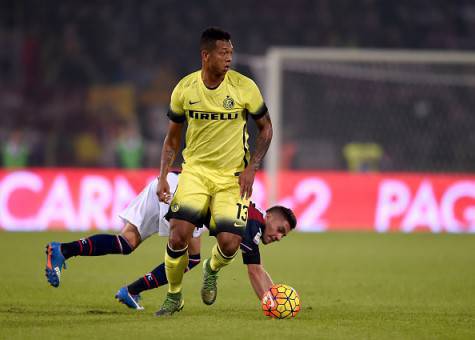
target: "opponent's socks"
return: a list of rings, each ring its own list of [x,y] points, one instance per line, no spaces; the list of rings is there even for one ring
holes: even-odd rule
[[[168,282],[165,271],[165,265],[166,264],[162,263],[152,271],[141,278],[130,284],[127,288],[130,294],[134,295],[138,295],[143,291],[156,288],[163,285],[167,284]],[[186,266],[185,272],[190,270],[200,263],[200,254],[195,254],[193,255],[189,255],[189,260],[187,268]]]
[[[67,259],[73,256],[99,256],[109,254],[122,254],[126,255],[131,253],[133,250],[126,240],[120,235],[98,234],[90,237],[69,243],[61,243],[61,251],[66,260]]]
[[[189,255],[189,260],[188,265],[185,270],[185,272],[187,272],[192,269],[199,264],[201,259],[200,257],[200,253],[197,254]]]
[[[237,252],[231,256],[228,256],[224,255],[220,248],[218,244],[214,244],[216,245],[212,248],[212,252],[210,262],[210,266],[213,271],[218,271],[223,267],[229,264],[233,261],[236,256]]]
[[[168,243],[165,255],[165,268],[166,276],[168,280],[169,284],[168,293],[176,293],[181,292],[183,275],[189,261],[188,252],[188,246],[180,250],[172,250]]]

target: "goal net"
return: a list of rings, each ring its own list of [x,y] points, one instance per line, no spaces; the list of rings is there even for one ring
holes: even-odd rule
[[[475,53],[436,51],[417,51],[305,48],[271,48],[264,58],[238,56],[238,63],[248,65],[251,69],[253,76],[262,86],[274,125],[274,137],[267,159],[267,170],[272,182],[271,190],[278,190],[276,176],[280,169],[317,170],[356,170],[447,172],[473,172],[475,168]],[[275,198],[276,192],[271,192],[271,196]]]

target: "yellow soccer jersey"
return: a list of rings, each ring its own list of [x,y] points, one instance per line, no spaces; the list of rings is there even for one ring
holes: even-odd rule
[[[208,89],[204,84],[201,77],[201,69],[185,77],[178,83],[173,91],[168,116],[174,122],[181,123],[187,120],[188,125],[186,135],[186,146],[183,152],[184,161],[187,166],[198,165],[209,167],[226,173],[242,171],[247,165],[249,161],[249,156],[247,124],[248,113],[257,120],[267,113],[267,109],[257,85],[249,78],[233,70],[227,72],[223,81],[215,90]]]

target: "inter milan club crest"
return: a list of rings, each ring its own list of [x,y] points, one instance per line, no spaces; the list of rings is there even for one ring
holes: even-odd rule
[[[229,96],[228,96],[224,99],[223,103],[223,107],[228,110],[232,109],[234,106],[234,100]]]

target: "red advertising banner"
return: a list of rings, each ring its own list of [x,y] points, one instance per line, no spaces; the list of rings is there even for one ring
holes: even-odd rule
[[[475,175],[446,175],[393,173],[387,174],[352,174],[344,172],[282,172],[280,176],[280,194],[278,203],[290,207],[295,211],[298,221],[298,230],[304,231],[361,230],[371,230],[380,232],[395,231],[409,232],[418,231],[463,233],[475,232]],[[117,215],[144,186],[156,176],[155,170],[124,171],[120,170],[72,169],[26,169],[14,171],[0,170],[0,229],[15,231],[34,231],[58,229],[75,231],[100,230],[119,230],[123,225]],[[259,173],[255,181],[253,199],[259,207],[266,208],[265,174]]]

